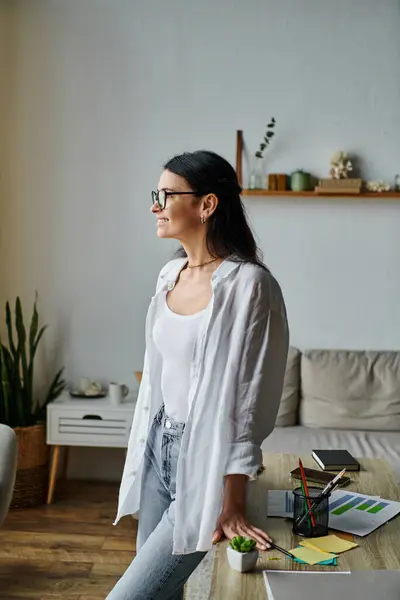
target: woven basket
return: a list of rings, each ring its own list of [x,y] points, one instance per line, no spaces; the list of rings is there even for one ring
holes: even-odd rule
[[[17,436],[18,446],[18,458],[16,479],[13,497],[11,503],[11,508],[23,508],[35,506],[45,503],[48,484],[48,471],[49,449],[46,443],[46,436],[45,425],[35,425],[28,427],[19,427],[14,429]]]

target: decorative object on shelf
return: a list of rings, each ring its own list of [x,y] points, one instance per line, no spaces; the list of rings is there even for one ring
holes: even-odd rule
[[[263,176],[262,165],[261,161],[264,157],[264,151],[266,150],[275,134],[274,130],[276,122],[273,116],[267,126],[267,128],[263,140],[260,144],[258,149],[255,154],[255,161],[252,168],[249,179],[249,189],[263,189]]]
[[[246,572],[251,570],[255,567],[259,554],[257,549],[255,540],[236,535],[230,542],[227,548],[227,553],[228,561],[232,569],[241,572]]]
[[[105,397],[107,393],[106,391],[99,382],[93,381],[90,378],[82,377],[78,389],[69,389],[70,396],[78,398],[100,398]]]
[[[269,174],[268,177],[268,190],[271,190],[276,191],[278,188],[278,179],[277,174]]]
[[[348,173],[353,170],[353,166],[351,161],[348,157],[347,153],[343,151],[338,151],[332,156],[330,164],[331,164],[330,174],[333,179],[344,179],[348,178]]]
[[[391,187],[389,183],[383,180],[372,180],[366,182],[366,189],[371,192],[376,192],[380,193],[388,191],[390,191]]]
[[[293,191],[307,191],[311,189],[311,174],[302,170],[303,169],[298,169],[292,173],[290,177],[291,189]]]
[[[255,154],[256,158],[262,159],[263,157],[263,153],[270,143],[275,134],[273,130],[275,126],[276,122],[275,118],[272,117],[270,121],[267,126],[267,130],[264,136],[264,141],[260,143],[259,149]]]
[[[278,187],[278,191],[286,191],[287,189],[287,177],[285,173],[281,174],[277,174]]]
[[[394,181],[394,191],[399,192],[400,192],[400,174],[396,174]]]
[[[0,421],[14,428],[18,443],[18,460],[16,480],[13,497],[11,503],[11,508],[21,508],[45,503],[48,479],[48,448],[46,444],[45,422],[47,405],[57,398],[66,387],[62,376],[64,368],[59,369],[50,384],[42,402],[38,400],[34,391],[34,366],[37,349],[47,326],[39,327],[39,317],[37,309],[37,293],[33,305],[33,311],[28,332],[25,327],[21,301],[18,296],[15,303],[14,326],[9,302],[6,303],[5,319],[8,338],[8,348],[1,340],[0,351],[1,383],[0,388]]]
[[[274,174],[269,174],[268,177],[268,190],[279,191],[286,191],[287,189],[287,178],[286,174],[282,173],[278,173]]]
[[[263,168],[262,163],[260,159],[255,159],[253,165],[250,175],[249,180],[249,189],[263,189]]]
[[[344,195],[342,194],[356,195],[361,193],[362,183],[362,179],[351,178],[345,179],[333,179],[325,178],[319,180],[318,186],[314,189],[317,194],[331,195],[329,194],[337,194]]]

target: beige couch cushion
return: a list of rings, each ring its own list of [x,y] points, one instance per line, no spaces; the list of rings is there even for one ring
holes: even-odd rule
[[[290,347],[289,349],[284,381],[282,397],[275,426],[281,426],[279,427],[296,425],[298,422],[298,413],[300,393],[300,352],[297,348]]]
[[[300,405],[300,423],[308,427],[386,431],[391,430],[400,431],[400,352],[391,351],[385,352],[333,350],[310,350],[303,353],[301,360],[301,387],[302,399]]]

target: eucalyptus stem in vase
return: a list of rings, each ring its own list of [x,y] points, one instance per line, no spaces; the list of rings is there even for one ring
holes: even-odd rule
[[[268,125],[262,142],[260,143],[259,148],[255,153],[254,164],[252,170],[250,174],[249,183],[249,189],[263,189],[263,179],[262,160],[264,157],[264,152],[267,148],[271,142],[275,134],[274,130],[276,122],[275,118],[272,117]]]

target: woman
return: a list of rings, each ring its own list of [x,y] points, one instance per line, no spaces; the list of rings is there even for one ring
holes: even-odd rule
[[[137,556],[109,595],[107,600],[182,600],[184,583],[214,543],[239,534],[256,539],[259,550],[268,549],[269,535],[246,519],[246,483],[256,477],[262,463],[261,443],[273,430],[281,396],[288,348],[288,330],[284,300],[278,283],[258,258],[257,246],[246,219],[235,171],[227,161],[212,152],[199,151],[173,157],[165,166],[156,192],[152,193],[152,211],[156,219],[158,237],[178,239],[182,246],[178,257],[162,268],[146,319],[146,354],[142,380],[131,432],[120,491],[117,521],[124,515],[139,513]]]

